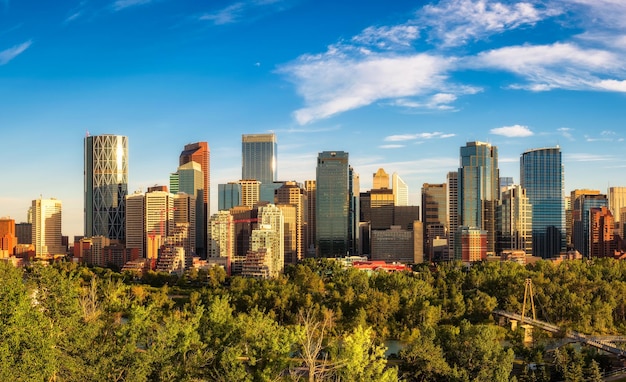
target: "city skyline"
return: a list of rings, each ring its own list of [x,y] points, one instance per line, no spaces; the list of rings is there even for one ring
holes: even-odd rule
[[[241,134],[276,133],[278,149],[278,180],[314,180],[318,152],[333,150],[349,152],[351,165],[361,176],[361,189],[371,189],[371,175],[380,167],[390,174],[397,172],[408,185],[411,204],[419,204],[422,183],[445,183],[447,173],[459,168],[459,148],[469,141],[484,141],[498,147],[500,176],[511,177],[519,184],[519,156],[529,149],[559,146],[563,155],[565,195],[578,188],[597,189],[606,194],[608,187],[625,185],[619,174],[626,166],[621,150],[624,145],[623,106],[625,101],[626,5],[610,1],[527,2],[450,0],[429,3],[366,1],[362,2],[288,1],[200,4],[189,1],[94,0],[89,2],[41,4],[30,1],[0,3],[0,97],[0,130],[6,138],[0,154],[5,169],[0,196],[0,216],[10,216],[18,222],[25,221],[28,207],[39,195],[63,201],[63,233],[70,236],[83,234],[83,141],[86,133],[128,135],[129,193],[157,184],[168,185],[168,175],[177,168],[180,149],[190,142],[207,141],[211,149],[211,211],[216,211],[217,184],[239,180]]]

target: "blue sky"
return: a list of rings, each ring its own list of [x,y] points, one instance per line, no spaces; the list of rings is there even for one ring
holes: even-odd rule
[[[83,139],[86,134],[119,134],[129,136],[130,191],[167,183],[169,173],[176,170],[180,150],[188,142],[208,141],[211,148],[212,206],[216,206],[216,184],[237,180],[241,174],[241,134],[274,131],[278,139],[278,170],[281,181],[314,179],[317,152],[328,150],[348,150],[351,164],[361,176],[362,189],[370,189],[372,174],[381,166],[389,173],[396,172],[409,184],[411,200],[417,204],[422,183],[444,183],[446,173],[458,167],[459,147],[472,140],[486,141],[498,146],[501,174],[519,180],[519,155],[527,149],[560,145],[564,158],[566,192],[579,187],[606,190],[607,186],[625,186],[626,90],[626,1],[618,0],[489,1],[485,0],[402,1],[372,0],[347,1],[307,0],[200,1],[184,0],[96,0],[41,2],[33,0],[0,0],[0,164],[0,215],[23,221],[31,201],[40,195],[62,199],[64,233],[71,236],[82,234],[83,186]]]

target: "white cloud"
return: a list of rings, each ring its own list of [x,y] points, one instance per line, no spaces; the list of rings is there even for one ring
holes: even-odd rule
[[[374,27],[368,27],[359,34],[351,39],[352,43],[359,44],[386,50],[410,47],[413,42],[419,37],[419,30],[417,26],[413,25],[401,24],[403,25]]]
[[[404,148],[405,146],[406,145],[396,144],[386,144],[388,145],[383,145],[379,146],[379,148],[384,149],[393,149]]]
[[[535,134],[526,126],[518,125],[514,125],[512,126],[507,126],[496,128],[491,129],[490,132],[492,134],[499,135],[511,138],[522,137],[529,137]]]
[[[233,23],[239,21],[245,9],[245,4],[240,2],[230,5],[220,10],[213,13],[208,13],[200,16],[200,20],[205,20],[213,22],[216,25],[221,25]]]
[[[441,41],[444,46],[457,46],[465,44],[470,40],[477,40],[496,33],[501,33],[507,30],[515,29],[523,25],[533,25],[542,19],[562,13],[558,8],[541,8],[530,2],[520,2],[509,5],[499,2],[494,2],[487,0],[444,0],[435,5],[427,5],[419,12],[420,24],[431,28],[431,35],[436,39]]]
[[[326,118],[339,113],[368,105],[379,100],[399,98],[419,95],[426,96],[442,88],[446,77],[445,71],[451,66],[451,60],[427,54],[419,54],[403,57],[389,57],[376,55],[360,60],[342,58],[336,51],[331,50],[322,57],[303,56],[297,62],[281,68],[282,72],[287,73],[296,84],[298,91],[304,98],[307,106],[295,112],[296,120],[301,124],[306,124],[315,120]]]
[[[153,1],[151,0],[116,0],[113,4],[113,10],[118,11],[129,7],[146,4],[147,4]]]
[[[12,47],[2,51],[0,51],[0,65],[5,65],[19,55],[29,48],[32,44],[32,39],[21,44]]]
[[[450,138],[455,136],[455,134],[447,134],[440,132],[423,132],[425,133],[407,134],[393,135],[385,137],[383,141],[394,142],[415,140],[426,140],[439,138],[440,139]]]
[[[572,3],[582,5],[586,8],[580,14],[587,17],[587,22],[597,24],[603,28],[622,28],[626,27],[626,3],[622,0],[568,0],[564,3],[571,7]]]
[[[252,0],[250,1],[242,1],[236,2],[221,9],[214,12],[211,12],[200,15],[198,19],[204,21],[209,21],[216,25],[222,25],[235,23],[243,21],[245,19],[254,19],[259,17],[260,15],[275,12],[282,11],[290,7],[291,1],[283,0]]]
[[[620,56],[612,52],[598,49],[585,49],[571,43],[556,43],[549,45],[527,45],[506,47],[483,52],[472,58],[467,58],[468,66],[478,69],[498,69],[508,71],[516,74],[527,80],[527,84],[516,84],[511,88],[524,89],[534,91],[544,91],[557,88],[575,90],[614,90],[622,85],[618,82],[606,81],[599,80],[598,76],[607,73],[626,74]]]
[[[626,80],[602,80],[598,82],[597,81],[596,86],[600,89],[602,89],[611,91],[622,92],[626,92]]]
[[[568,154],[564,154],[565,159],[569,161],[576,162],[588,162],[609,161],[614,161],[615,157],[608,155],[604,155],[585,153],[572,153]]]
[[[571,128],[563,127],[562,128],[558,128],[557,131],[564,137],[568,139],[573,141],[574,139],[574,138],[571,132],[572,130]]]

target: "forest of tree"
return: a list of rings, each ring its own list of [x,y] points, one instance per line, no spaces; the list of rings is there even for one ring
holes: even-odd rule
[[[0,262],[0,380],[31,381],[478,381],[568,381],[601,380],[600,371],[610,366],[610,359],[593,350],[570,347],[547,350],[548,334],[537,332],[534,346],[523,346],[520,333],[498,325],[491,312],[495,308],[521,313],[525,279],[532,278],[539,318],[587,334],[626,334],[626,262],[604,259],[592,261],[571,261],[558,264],[542,261],[525,267],[511,262],[484,262],[468,268],[459,263],[416,266],[413,272],[371,274],[351,268],[344,269],[335,261],[310,259],[288,268],[281,278],[266,280],[228,276],[218,267],[206,272],[193,272],[180,278],[150,272],[139,280],[128,274],[120,274],[107,269],[93,269],[70,263],[19,268]],[[397,355],[385,356],[387,340],[399,340],[403,346]]]

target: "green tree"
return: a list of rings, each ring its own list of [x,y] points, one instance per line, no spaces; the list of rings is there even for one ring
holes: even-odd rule
[[[406,345],[400,352],[399,356],[402,362],[400,372],[400,374],[403,380],[421,382],[436,381],[448,379],[452,376],[452,370],[447,362],[442,348],[435,344],[435,331],[431,328],[426,328],[423,330],[414,330],[406,340]]]

